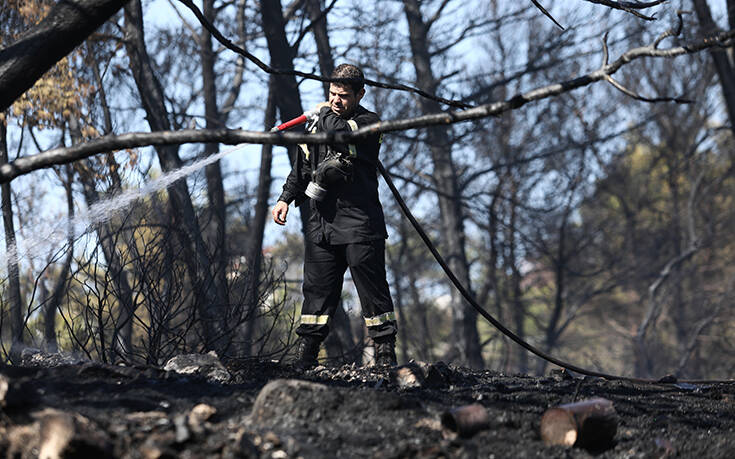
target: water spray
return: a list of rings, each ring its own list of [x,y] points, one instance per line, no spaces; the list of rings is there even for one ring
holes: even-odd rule
[[[92,226],[106,223],[114,217],[130,207],[140,198],[168,187],[177,181],[209,165],[218,161],[227,155],[243,148],[248,145],[244,144],[201,159],[175,170],[167,172],[159,177],[144,184],[140,188],[126,190],[114,196],[97,202],[76,214],[73,218],[62,219],[55,225],[51,225],[47,231],[39,231],[30,236],[24,237],[24,249],[19,249],[17,242],[9,245],[5,253],[0,256],[0,272],[6,271],[8,263],[18,266],[19,260],[24,258],[31,259],[37,258],[48,252],[49,248],[58,246],[66,242],[70,237],[75,239],[87,233]]]
[[[4,273],[7,269],[9,263],[16,267],[21,259],[35,259],[45,255],[50,248],[61,246],[70,238],[76,239],[87,233],[92,226],[105,223],[128,208],[142,197],[163,189],[199,170],[246,146],[241,145],[196,161],[191,164],[166,173],[157,178],[146,183],[140,188],[126,190],[114,196],[97,202],[79,212],[72,218],[61,219],[54,225],[49,226],[46,231],[37,232],[23,237],[23,248],[20,248],[18,242],[9,244],[4,254],[0,254],[0,273]],[[273,128],[271,132],[282,131],[309,122],[314,122],[318,117],[318,110],[310,110],[300,116]]]

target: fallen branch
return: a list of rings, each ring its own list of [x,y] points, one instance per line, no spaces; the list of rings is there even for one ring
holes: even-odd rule
[[[357,139],[383,133],[451,124],[495,116],[523,106],[530,102],[546,99],[604,80],[632,61],[646,57],[669,58],[695,53],[712,47],[727,46],[735,36],[735,30],[718,34],[687,45],[663,49],[657,47],[658,41],[650,45],[629,50],[611,63],[602,65],[599,69],[577,78],[531,90],[508,99],[460,111],[436,113],[407,119],[380,122],[349,132],[306,134],[277,132],[273,133],[224,129],[165,131],[104,136],[76,146],[54,149],[16,160],[0,167],[0,183],[4,183],[29,172],[54,165],[63,164],[104,152],[155,145],[216,142],[231,145],[243,143],[283,145],[305,143],[350,143]]]

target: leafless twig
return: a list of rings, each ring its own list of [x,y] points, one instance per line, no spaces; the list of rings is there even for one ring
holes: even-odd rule
[[[694,101],[681,97],[672,97],[668,96],[652,98],[643,96],[625,87],[610,75],[606,75],[604,79],[617,89],[626,95],[636,100],[652,103],[665,102],[690,103]],[[683,26],[683,16],[684,12],[678,10],[677,14],[678,18],[678,24],[676,28],[669,29],[656,38],[650,46],[653,49],[657,49],[661,42],[668,37],[677,36],[680,34]],[[603,60],[601,68],[605,68],[608,64],[609,52],[607,44],[608,33],[605,33],[602,41],[603,49]]]
[[[321,76],[311,73],[278,69],[271,67],[243,48],[234,44],[234,43],[222,35],[213,24],[207,20],[197,6],[190,0],[179,0],[181,3],[192,11],[200,22],[212,35],[217,40],[227,48],[234,52],[243,56],[267,73],[277,75],[291,75],[323,82],[344,82],[344,79],[338,79]],[[443,104],[458,108],[468,108],[472,106],[460,101],[446,99],[426,92],[420,89],[401,84],[392,84],[367,79],[363,80],[366,85],[382,88],[412,92],[426,98],[434,100]]]

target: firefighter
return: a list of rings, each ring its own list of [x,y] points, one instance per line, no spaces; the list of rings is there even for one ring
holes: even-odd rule
[[[298,206],[309,205],[311,212],[306,228],[303,291],[304,298],[299,325],[296,332],[299,336],[295,366],[302,370],[316,365],[320,346],[329,331],[329,322],[339,304],[345,271],[348,266],[358,294],[369,336],[374,341],[376,365],[396,365],[395,344],[397,324],[385,271],[385,241],[387,235],[382,207],[378,195],[377,165],[381,136],[376,135],[358,140],[353,144],[300,145],[298,155],[283,187],[283,191],[272,211],[273,220],[280,225],[285,224],[290,202]],[[355,65],[341,64],[330,76],[342,82],[329,84],[329,101],[318,105],[312,113],[312,121],[306,126],[309,132],[351,131],[379,121],[379,116],[358,104],[365,93],[363,72]]]

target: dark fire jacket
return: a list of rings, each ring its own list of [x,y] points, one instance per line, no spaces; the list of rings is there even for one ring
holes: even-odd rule
[[[387,238],[384,216],[378,195],[377,164],[381,138],[379,134],[358,140],[354,145],[341,144],[300,146],[297,158],[283,187],[283,191],[279,199],[287,203],[295,202],[297,206],[305,204],[311,207],[311,215],[307,227],[307,238],[316,243],[345,244]],[[353,158],[353,179],[347,183],[343,182],[330,185],[325,199],[319,202],[309,198],[303,193],[311,179],[311,173],[320,162],[336,151]],[[328,107],[323,107],[320,111],[315,132],[349,131],[380,121],[377,115],[359,105],[347,120],[339,117]]]

